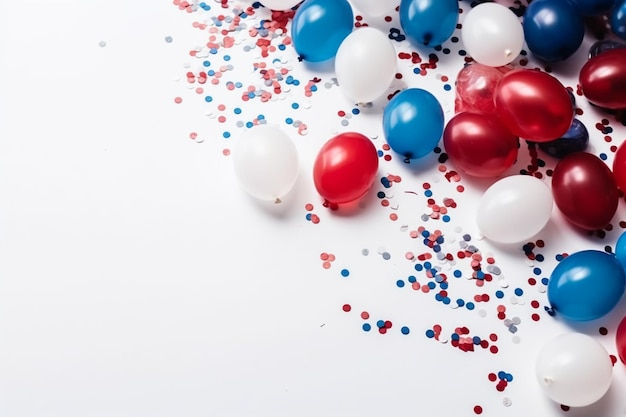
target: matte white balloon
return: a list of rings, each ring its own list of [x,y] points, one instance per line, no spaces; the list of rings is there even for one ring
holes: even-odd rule
[[[553,199],[552,194],[548,186],[540,180],[532,176],[524,175],[513,175],[499,180],[490,186],[484,193],[479,202],[477,217],[478,227],[483,235],[489,239],[501,243],[518,243],[526,241],[541,231],[549,221],[553,207]]]
[[[375,17],[384,15],[392,12],[399,3],[398,1],[394,0],[351,0],[352,4],[361,12],[364,14]]]
[[[267,125],[256,125],[243,133],[237,146],[233,151],[233,159],[235,174],[243,188],[250,194],[259,199],[280,202],[280,198],[289,192],[295,184],[299,170],[299,161],[296,147],[290,137],[279,128]]]
[[[356,103],[368,103],[380,97],[390,86],[395,76],[396,70],[396,52],[393,44],[386,34],[379,30],[371,27],[362,27],[355,30],[343,40],[337,52],[335,59],[335,74],[340,88],[345,95]]]
[[[259,2],[268,9],[280,11],[288,10],[294,7],[303,0],[264,0]]]
[[[518,17],[506,6],[496,3],[483,3],[471,9],[464,18],[461,31],[461,38],[467,52],[475,61],[484,65],[495,67],[508,64],[514,60],[522,50],[524,42],[524,36],[523,27]]]
[[[609,389],[612,381],[613,366],[608,353],[604,347],[590,336],[579,333],[569,333],[557,337],[547,342],[541,350],[536,361],[536,375],[539,383],[546,395],[557,403],[573,407],[582,407],[590,405],[601,399]]]

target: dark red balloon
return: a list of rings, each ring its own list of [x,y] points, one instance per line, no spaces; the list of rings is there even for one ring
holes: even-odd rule
[[[592,154],[584,152],[577,152],[569,155],[559,161],[554,170],[552,178],[552,191],[555,203],[566,219],[575,225],[586,230],[594,230],[601,229],[609,223],[615,214],[619,201],[619,192],[613,174],[607,165],[598,157]]]
[[[579,75],[579,80],[582,91],[585,97],[592,103],[598,106],[609,109],[622,109],[626,108],[626,48],[619,48],[606,51],[588,60],[582,68]]]
[[[315,187],[320,195],[330,204],[340,204],[352,202],[363,196],[372,186],[376,178],[378,167],[378,156],[377,151],[370,139],[360,133],[348,132],[336,136],[327,141],[319,151],[314,164],[313,174]]]
[[[547,73],[538,70],[524,69],[518,69],[509,72],[504,75],[494,90],[494,101],[497,115],[508,129],[518,137],[532,141],[539,142],[551,141],[564,135],[571,126],[574,116],[574,111],[568,91],[556,78]]]
[[[618,148],[614,156],[613,165],[613,172],[615,180],[619,189],[626,192],[626,146],[623,141]]]
[[[624,317],[618,327],[616,337],[616,342],[618,354],[622,362],[626,365],[626,317]]]
[[[448,122],[444,130],[443,139],[444,147],[452,163],[460,170],[469,175],[485,178],[500,176],[515,163],[518,151],[518,137],[514,135],[492,114],[464,112],[456,115]]]

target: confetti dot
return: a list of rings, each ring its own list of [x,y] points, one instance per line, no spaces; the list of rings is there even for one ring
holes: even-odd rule
[[[350,274],[349,270],[347,269],[342,269],[341,271],[341,275],[344,277],[348,277]]]
[[[106,41],[100,41],[98,44],[99,46],[103,48],[104,46],[105,48],[107,44]]]

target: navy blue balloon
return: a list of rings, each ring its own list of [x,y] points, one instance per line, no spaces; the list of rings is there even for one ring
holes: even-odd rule
[[[626,269],[626,232],[623,232],[618,239],[615,246],[615,256],[625,269]]]
[[[352,32],[354,15],[350,3],[346,0],[305,0],[296,11],[292,23],[291,32],[295,50],[303,61],[320,62],[334,58],[343,40]]]
[[[560,159],[572,153],[586,150],[589,142],[589,132],[583,123],[577,119],[574,119],[571,126],[565,135],[555,140],[538,143],[539,148],[551,156]]]
[[[626,0],[624,0],[617,4],[610,14],[609,19],[611,29],[614,34],[622,39],[626,39]]]
[[[566,319],[573,321],[586,321],[598,319],[609,313],[619,302],[626,288],[626,272],[618,259],[612,254],[595,250],[584,250],[570,255],[561,261],[552,272],[547,289],[548,300],[554,310]]]
[[[584,19],[570,3],[562,0],[534,0],[528,7],[524,15],[523,21],[524,37],[529,50],[538,58],[544,61],[553,62],[567,59],[576,52],[581,45],[585,34],[585,28]]]
[[[613,49],[622,48],[626,47],[626,44],[619,42],[611,40],[601,40],[594,43],[590,48],[588,58],[592,58],[602,53]],[[626,25],[626,21],[624,24]],[[625,4],[626,6],[626,1]]]
[[[444,127],[444,113],[439,101],[428,91],[417,88],[410,88],[399,93],[390,100],[383,112],[383,131],[387,142],[392,150],[409,160],[423,157],[434,150],[442,136]]]
[[[459,7],[458,0],[402,0],[400,4],[399,15],[402,28],[409,39],[413,44],[434,47],[440,45],[444,42],[449,39],[456,28],[459,16]]]
[[[614,6],[617,0],[569,0],[579,13],[585,16],[589,16],[600,15],[609,12]]]

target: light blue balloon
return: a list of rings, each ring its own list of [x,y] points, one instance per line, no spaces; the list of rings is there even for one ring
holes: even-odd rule
[[[334,58],[343,40],[352,32],[354,16],[350,3],[346,0],[305,0],[296,11],[292,22],[291,31],[294,47],[300,58],[305,61],[314,62],[321,62]]]
[[[623,232],[618,239],[616,243],[614,252],[617,259],[622,265],[626,270],[626,232]]]
[[[617,257],[611,254],[595,250],[586,250],[571,254],[560,262],[551,274],[547,289],[548,300],[554,310],[566,319],[573,321],[585,321],[598,319],[609,313],[619,302],[626,288],[626,272]]]
[[[434,150],[442,136],[444,127],[444,115],[442,107],[436,98],[428,91],[417,88],[410,88],[399,93],[390,100],[383,112],[383,131],[387,142],[393,151],[409,159],[417,159],[425,156]]]
[[[433,47],[440,45],[444,42],[449,39],[456,28],[459,16],[459,5],[458,0],[402,0],[400,4],[399,14],[401,27],[411,42],[418,45]]]

